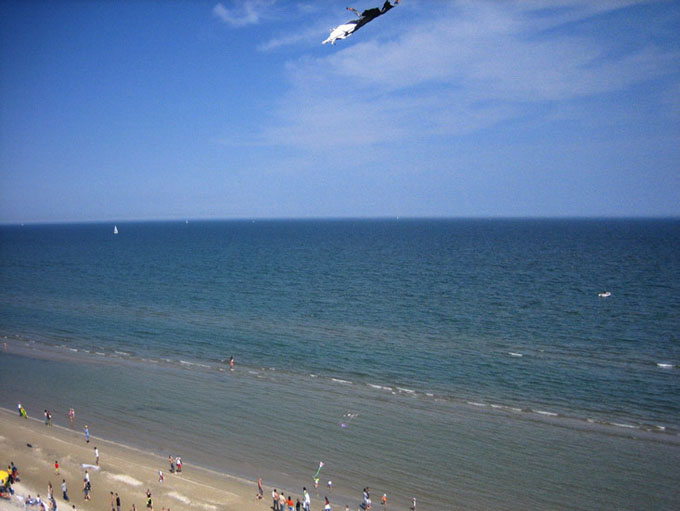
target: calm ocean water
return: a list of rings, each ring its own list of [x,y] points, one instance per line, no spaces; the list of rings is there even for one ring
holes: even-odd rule
[[[34,410],[76,408],[93,432],[164,453],[191,452],[191,462],[294,489],[308,486],[320,460],[325,462],[321,481],[334,480],[334,506],[357,505],[365,485],[391,496],[392,509],[405,509],[414,495],[423,509],[680,509],[680,220],[340,220],[302,221],[122,223],[116,236],[112,224],[0,227],[0,336],[7,336],[8,351],[0,355],[1,405],[13,408],[18,400]],[[238,366],[231,374],[222,362],[233,354]]]

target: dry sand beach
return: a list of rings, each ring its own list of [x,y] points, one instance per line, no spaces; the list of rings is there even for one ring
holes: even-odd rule
[[[58,426],[45,426],[44,422],[36,419],[23,420],[15,412],[0,408],[0,466],[6,468],[12,461],[18,468],[21,481],[14,485],[14,501],[0,500],[0,511],[19,509],[17,496],[39,495],[46,500],[48,483],[52,484],[59,510],[71,510],[74,503],[77,510],[111,509],[111,492],[118,493],[121,499],[121,510],[129,511],[134,503],[138,510],[146,509],[146,490],[151,489],[154,509],[215,511],[220,510],[267,510],[270,506],[270,498],[256,500],[256,483],[242,480],[200,468],[184,466],[181,474],[168,474],[169,465],[166,459],[92,436],[87,444],[82,432]],[[85,469],[89,472],[92,488],[91,501],[84,501],[83,484]],[[62,479],[66,480],[70,501],[66,502],[62,497],[61,487]],[[100,455],[99,467],[95,466],[94,446],[98,447]],[[54,462],[59,461],[59,475],[55,473]],[[163,470],[164,482],[159,482],[159,470]]]

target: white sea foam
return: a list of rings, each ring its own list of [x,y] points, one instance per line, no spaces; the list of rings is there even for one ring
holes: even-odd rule
[[[106,476],[111,479],[133,486],[138,487],[143,485],[142,482],[130,476],[123,474],[116,474],[106,473]]]
[[[78,349],[73,348],[69,348],[70,351],[74,352],[78,352]]]
[[[98,355],[102,355],[102,356],[106,354],[103,352],[94,352]]]
[[[190,505],[191,504],[191,500],[185,496],[174,491],[173,492],[169,492],[167,495],[181,502],[186,505]]]
[[[331,378],[332,381],[339,383],[347,384],[351,384],[353,382],[345,380],[336,378]]]
[[[657,366],[661,368],[673,368],[676,367],[672,364],[667,363],[663,363],[659,362],[658,364],[657,362]]]
[[[432,393],[428,393],[430,392],[426,393],[426,396],[429,397],[434,397],[434,394]]]
[[[474,406],[481,407],[486,407],[487,405],[483,403],[475,402],[471,401],[467,401],[467,404]]]
[[[537,410],[535,410],[535,413],[547,416],[558,416],[558,414],[553,412]]]
[[[415,395],[416,393],[416,391],[411,389],[400,387],[396,387],[396,389],[400,392],[402,392],[411,395]]]
[[[611,423],[613,426],[630,429],[639,429],[639,427],[634,425],[621,423]]]
[[[523,354],[515,352],[508,352],[508,356],[509,355],[513,357],[523,357]]]
[[[369,383],[368,386],[378,390],[385,390],[389,391],[393,390],[392,388],[388,386],[384,386],[377,384],[373,384]]]
[[[130,356],[130,353],[122,351],[117,351],[117,350],[113,352],[115,353],[122,356]]]

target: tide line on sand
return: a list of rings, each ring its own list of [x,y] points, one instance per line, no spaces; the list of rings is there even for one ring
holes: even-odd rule
[[[123,474],[117,474],[107,473],[105,474],[108,478],[133,486],[138,487],[143,485],[142,482],[130,476]]]

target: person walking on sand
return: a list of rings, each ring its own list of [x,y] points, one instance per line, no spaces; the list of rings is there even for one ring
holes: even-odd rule
[[[116,511],[121,511],[121,500],[118,494],[118,493],[115,494],[116,500]]]
[[[90,441],[90,435],[89,430],[87,425],[85,425],[84,429],[84,433],[86,441],[86,443],[89,443]]]
[[[384,494],[383,495],[381,498],[381,506],[384,508],[382,509],[387,509],[387,496],[388,495]]]
[[[67,501],[68,503],[69,499],[67,492],[67,486],[64,478],[62,481],[61,488],[63,495],[63,500]]]
[[[59,464],[57,460],[56,459],[54,464],[55,470],[55,472],[58,476],[59,472]]]
[[[264,491],[262,482],[262,478],[260,477],[257,482],[258,489],[257,498],[259,500],[263,499],[263,495]]]
[[[112,490],[110,493],[110,503],[111,511],[116,511],[115,508],[115,498],[114,493]]]
[[[161,470],[158,471],[159,477],[159,483],[163,483],[164,481],[164,476]]]
[[[85,470],[84,479],[89,482],[90,481],[90,477],[88,472],[89,471]]]
[[[324,511],[331,511],[331,506],[328,497],[325,497]]]
[[[94,448],[95,460],[97,467],[99,464],[99,452],[97,447],[95,446]]]
[[[90,479],[85,478],[83,482],[83,486],[84,498],[86,500],[90,500],[91,498],[91,494],[90,496],[91,490],[91,484],[89,480]]]

